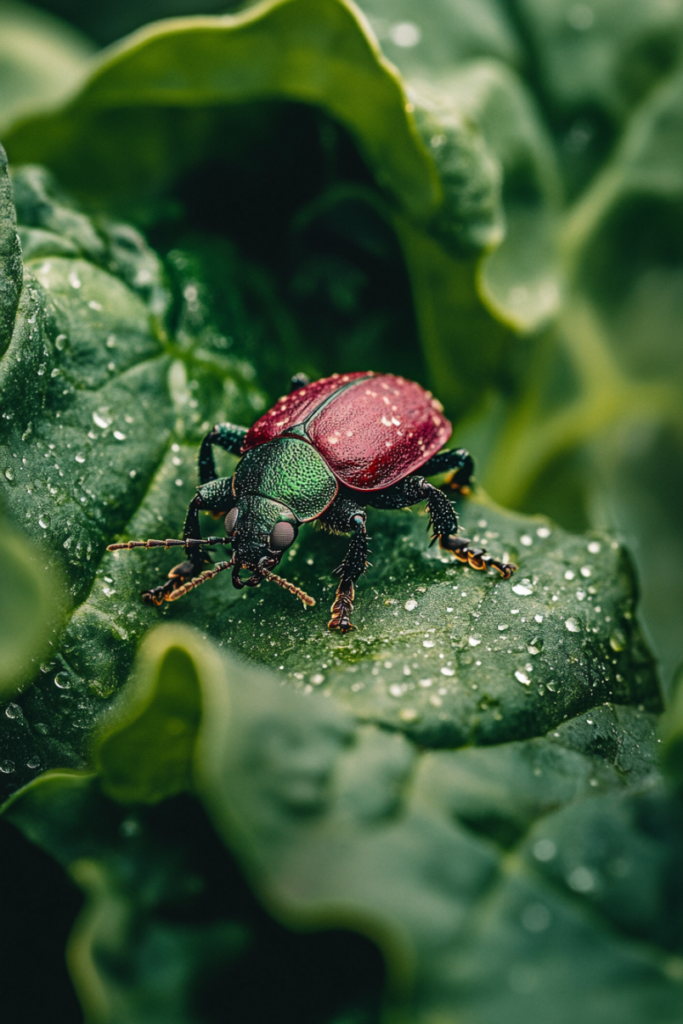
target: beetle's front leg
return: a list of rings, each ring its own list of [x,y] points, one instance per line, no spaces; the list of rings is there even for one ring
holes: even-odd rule
[[[340,579],[334,601],[331,607],[332,616],[328,624],[329,629],[345,633],[355,628],[350,620],[355,596],[355,584],[367,567],[368,542],[365,511],[346,499],[342,498],[336,501],[320,519],[330,530],[347,532],[353,531],[351,543],[344,559],[334,572]]]
[[[221,478],[207,483],[198,489],[188,508],[183,531],[183,541],[201,540],[201,532],[199,522],[199,511],[220,512],[227,512],[234,503],[231,487],[231,478]],[[184,587],[201,573],[203,567],[212,562],[205,549],[200,545],[187,544],[185,548],[186,560],[172,568],[165,583],[142,594],[143,602],[159,607],[166,601],[174,600],[174,592]]]

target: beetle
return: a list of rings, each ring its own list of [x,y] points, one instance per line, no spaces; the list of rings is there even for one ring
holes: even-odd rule
[[[507,580],[518,567],[498,560],[458,535],[458,516],[447,494],[427,481],[427,476],[451,471],[451,488],[464,494],[469,492],[474,463],[466,449],[441,451],[453,431],[440,402],[418,384],[388,373],[357,372],[331,376],[311,383],[302,373],[293,378],[290,393],[284,396],[250,428],[221,423],[202,440],[198,459],[200,484],[187,512],[182,540],[131,541],[109,545],[107,550],[183,546],[187,559],[172,569],[165,583],[142,594],[144,602],[158,606],[177,599],[230,567],[235,588],[258,586],[264,578],[280,584],[310,606],[316,602],[297,586],[272,573],[304,524],[316,520],[333,533],[351,534],[350,549],[334,573],[340,578],[327,627],[345,633],[354,628],[351,622],[356,583],[367,567],[368,543],[365,508],[400,509],[426,500],[434,541],[464,564],[480,571],[494,568]],[[241,457],[232,477],[218,477],[213,458],[214,445]],[[224,517],[225,537],[201,538],[199,511]],[[206,548],[220,544],[231,546],[231,558],[212,564]],[[240,574],[245,569],[250,575],[244,580]]]

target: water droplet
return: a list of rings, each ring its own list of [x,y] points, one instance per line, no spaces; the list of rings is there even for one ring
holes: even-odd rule
[[[575,572],[571,570],[567,570],[564,574],[564,578],[569,581],[573,580],[575,577]]]
[[[38,769],[40,766],[40,760],[38,756],[31,756],[26,763],[29,769]]]
[[[534,845],[532,849],[533,854],[536,859],[541,862],[548,862],[556,856],[557,850],[556,844],[548,838],[544,838],[537,841]]]
[[[587,4],[581,3],[577,3],[568,8],[565,14],[565,18],[568,26],[578,32],[583,32],[588,30],[593,26],[595,18],[594,10]]]
[[[389,692],[393,697],[398,698],[402,696],[403,692],[403,687],[399,684],[392,684],[389,688]]]
[[[497,628],[499,629],[497,630],[502,632],[508,629],[510,625],[506,624],[499,624]]]
[[[440,669],[441,674],[448,677],[451,677],[455,675],[455,670],[449,666],[445,666]]]
[[[470,646],[475,647],[481,644],[482,641],[471,636],[470,636],[468,641]]]
[[[97,426],[101,429],[105,429],[110,426],[111,420],[107,418],[99,412],[93,412],[92,418],[96,426]]]
[[[310,682],[315,685],[319,685],[323,683],[325,678],[323,674],[319,673],[316,673],[310,676]]]
[[[398,713],[401,720],[408,723],[417,721],[421,717],[419,713],[416,709],[410,708],[404,708]]]
[[[66,334],[59,334],[55,340],[55,346],[59,352],[64,349],[67,338]]]
[[[71,547],[72,542],[73,538],[71,536],[67,537],[63,543],[63,548],[67,550]]]
[[[430,678],[426,678],[418,680],[418,685],[423,688],[431,687],[433,680]]]
[[[522,584],[518,584],[512,587],[513,592],[519,596],[528,596],[532,594],[534,590],[530,587]]]
[[[573,618],[568,618],[565,622],[565,626],[567,630],[573,633],[577,633],[580,632],[580,626],[578,622]]]
[[[594,554],[598,554],[601,550],[601,545],[598,541],[593,541],[588,544],[587,549],[589,553]]]
[[[536,535],[540,538],[545,539],[549,537],[551,533],[550,529],[546,527],[541,527],[536,530]]]
[[[136,477],[137,473],[138,472],[134,469],[133,469],[129,471],[129,476],[132,480],[133,479]]]
[[[122,441],[126,440],[126,436],[123,432],[116,430],[113,432],[113,436],[117,441]]]
[[[518,670],[514,674],[515,678],[523,685],[528,686],[531,684],[531,681],[526,673]]]
[[[581,893],[587,893],[593,891],[596,886],[596,881],[594,873],[587,867],[582,865],[577,867],[571,872],[567,878],[568,885],[575,891]]]
[[[69,689],[71,685],[67,672],[63,671],[56,674],[54,678],[54,682],[57,687],[61,689]]]
[[[436,645],[435,644],[433,640],[424,640],[423,643],[423,647],[426,648],[432,648]]]
[[[407,611],[411,611],[417,608],[418,604],[416,600],[411,598],[405,602],[404,606]]]
[[[39,525],[43,529],[48,529],[50,525],[50,515],[44,514],[39,517],[38,521]]]
[[[51,374],[50,373],[51,378],[56,378],[60,373],[60,368],[56,367],[52,369]]]
[[[523,546],[530,547],[533,543],[533,538],[527,534],[525,534],[520,537],[520,542]]]
[[[534,618],[537,623],[542,623],[543,621],[543,616],[538,614],[537,613],[534,617]]]
[[[544,904],[540,903],[531,903],[524,908],[521,915],[521,922],[524,928],[532,933],[540,933],[547,930],[551,922],[551,917],[550,912]]]
[[[589,578],[592,574],[593,569],[589,566],[585,566],[580,569],[581,576],[585,578]]]
[[[11,703],[6,706],[5,713],[8,718],[15,720],[23,720],[23,710],[17,703]]]
[[[7,774],[14,772],[15,768],[14,762],[10,760],[4,760],[0,762],[0,772]]]
[[[418,25],[411,22],[402,22],[392,25],[389,32],[389,37],[396,46],[403,48],[410,48],[415,46],[420,42],[422,35],[421,30]]]
[[[80,453],[75,456],[75,461],[80,464],[84,464],[86,460],[85,456],[81,453]]]
[[[82,283],[74,270],[69,275],[68,279],[71,286],[75,289],[79,289]]]
[[[616,652],[623,651],[627,645],[627,638],[624,632],[619,629],[615,629],[610,636],[609,642],[612,649]]]
[[[4,472],[5,477],[10,483],[14,481],[15,477],[13,471],[9,468],[7,468]]]

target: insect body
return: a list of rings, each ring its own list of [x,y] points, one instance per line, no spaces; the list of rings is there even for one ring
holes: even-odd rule
[[[265,578],[279,583],[310,606],[316,602],[297,587],[272,573],[303,524],[317,519],[332,532],[352,534],[349,550],[335,573],[340,578],[328,628],[345,632],[353,628],[350,620],[357,580],[367,568],[366,508],[400,509],[426,500],[434,538],[461,562],[481,571],[493,567],[507,580],[517,567],[497,560],[457,535],[458,519],[450,499],[424,477],[452,470],[451,487],[467,494],[474,461],[465,449],[441,451],[452,431],[439,402],[417,384],[392,375],[359,372],[326,378],[310,384],[303,376],[294,377],[291,391],[249,429],[221,423],[202,440],[199,456],[200,485],[188,509],[182,540],[138,541],[110,545],[109,550],[164,546],[184,546],[187,560],[172,569],[166,583],[143,594],[143,601],[157,605],[174,600],[230,567],[234,587],[256,586]],[[214,465],[213,445],[242,456],[231,478],[219,478]],[[201,538],[199,511],[225,516],[225,537]],[[231,546],[231,558],[211,564],[206,548],[218,544]]]

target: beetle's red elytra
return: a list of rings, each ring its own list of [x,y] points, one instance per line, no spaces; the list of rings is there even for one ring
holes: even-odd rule
[[[264,579],[275,581],[310,606],[316,602],[292,583],[272,572],[295,539],[302,524],[316,520],[333,532],[352,534],[349,550],[335,573],[340,578],[328,627],[344,633],[353,628],[350,618],[358,579],[367,569],[366,507],[400,509],[426,500],[435,542],[461,562],[479,570],[494,568],[507,580],[517,567],[496,559],[458,535],[458,516],[447,495],[426,480],[427,476],[450,471],[450,488],[468,494],[474,463],[466,449],[441,451],[453,431],[438,400],[416,383],[394,375],[369,372],[338,374],[310,383],[302,374],[293,378],[291,390],[250,428],[220,423],[203,439],[199,454],[200,484],[188,510],[182,540],[129,541],[110,545],[108,550],[184,546],[187,560],[171,570],[166,583],[142,594],[144,602],[156,605],[175,600],[230,567],[234,587],[256,586]],[[214,444],[242,457],[231,478],[218,478],[212,452]],[[225,517],[225,537],[202,538],[199,523],[200,510]],[[231,546],[231,558],[212,564],[207,548],[217,544]],[[251,573],[246,580],[240,576],[242,569]]]

